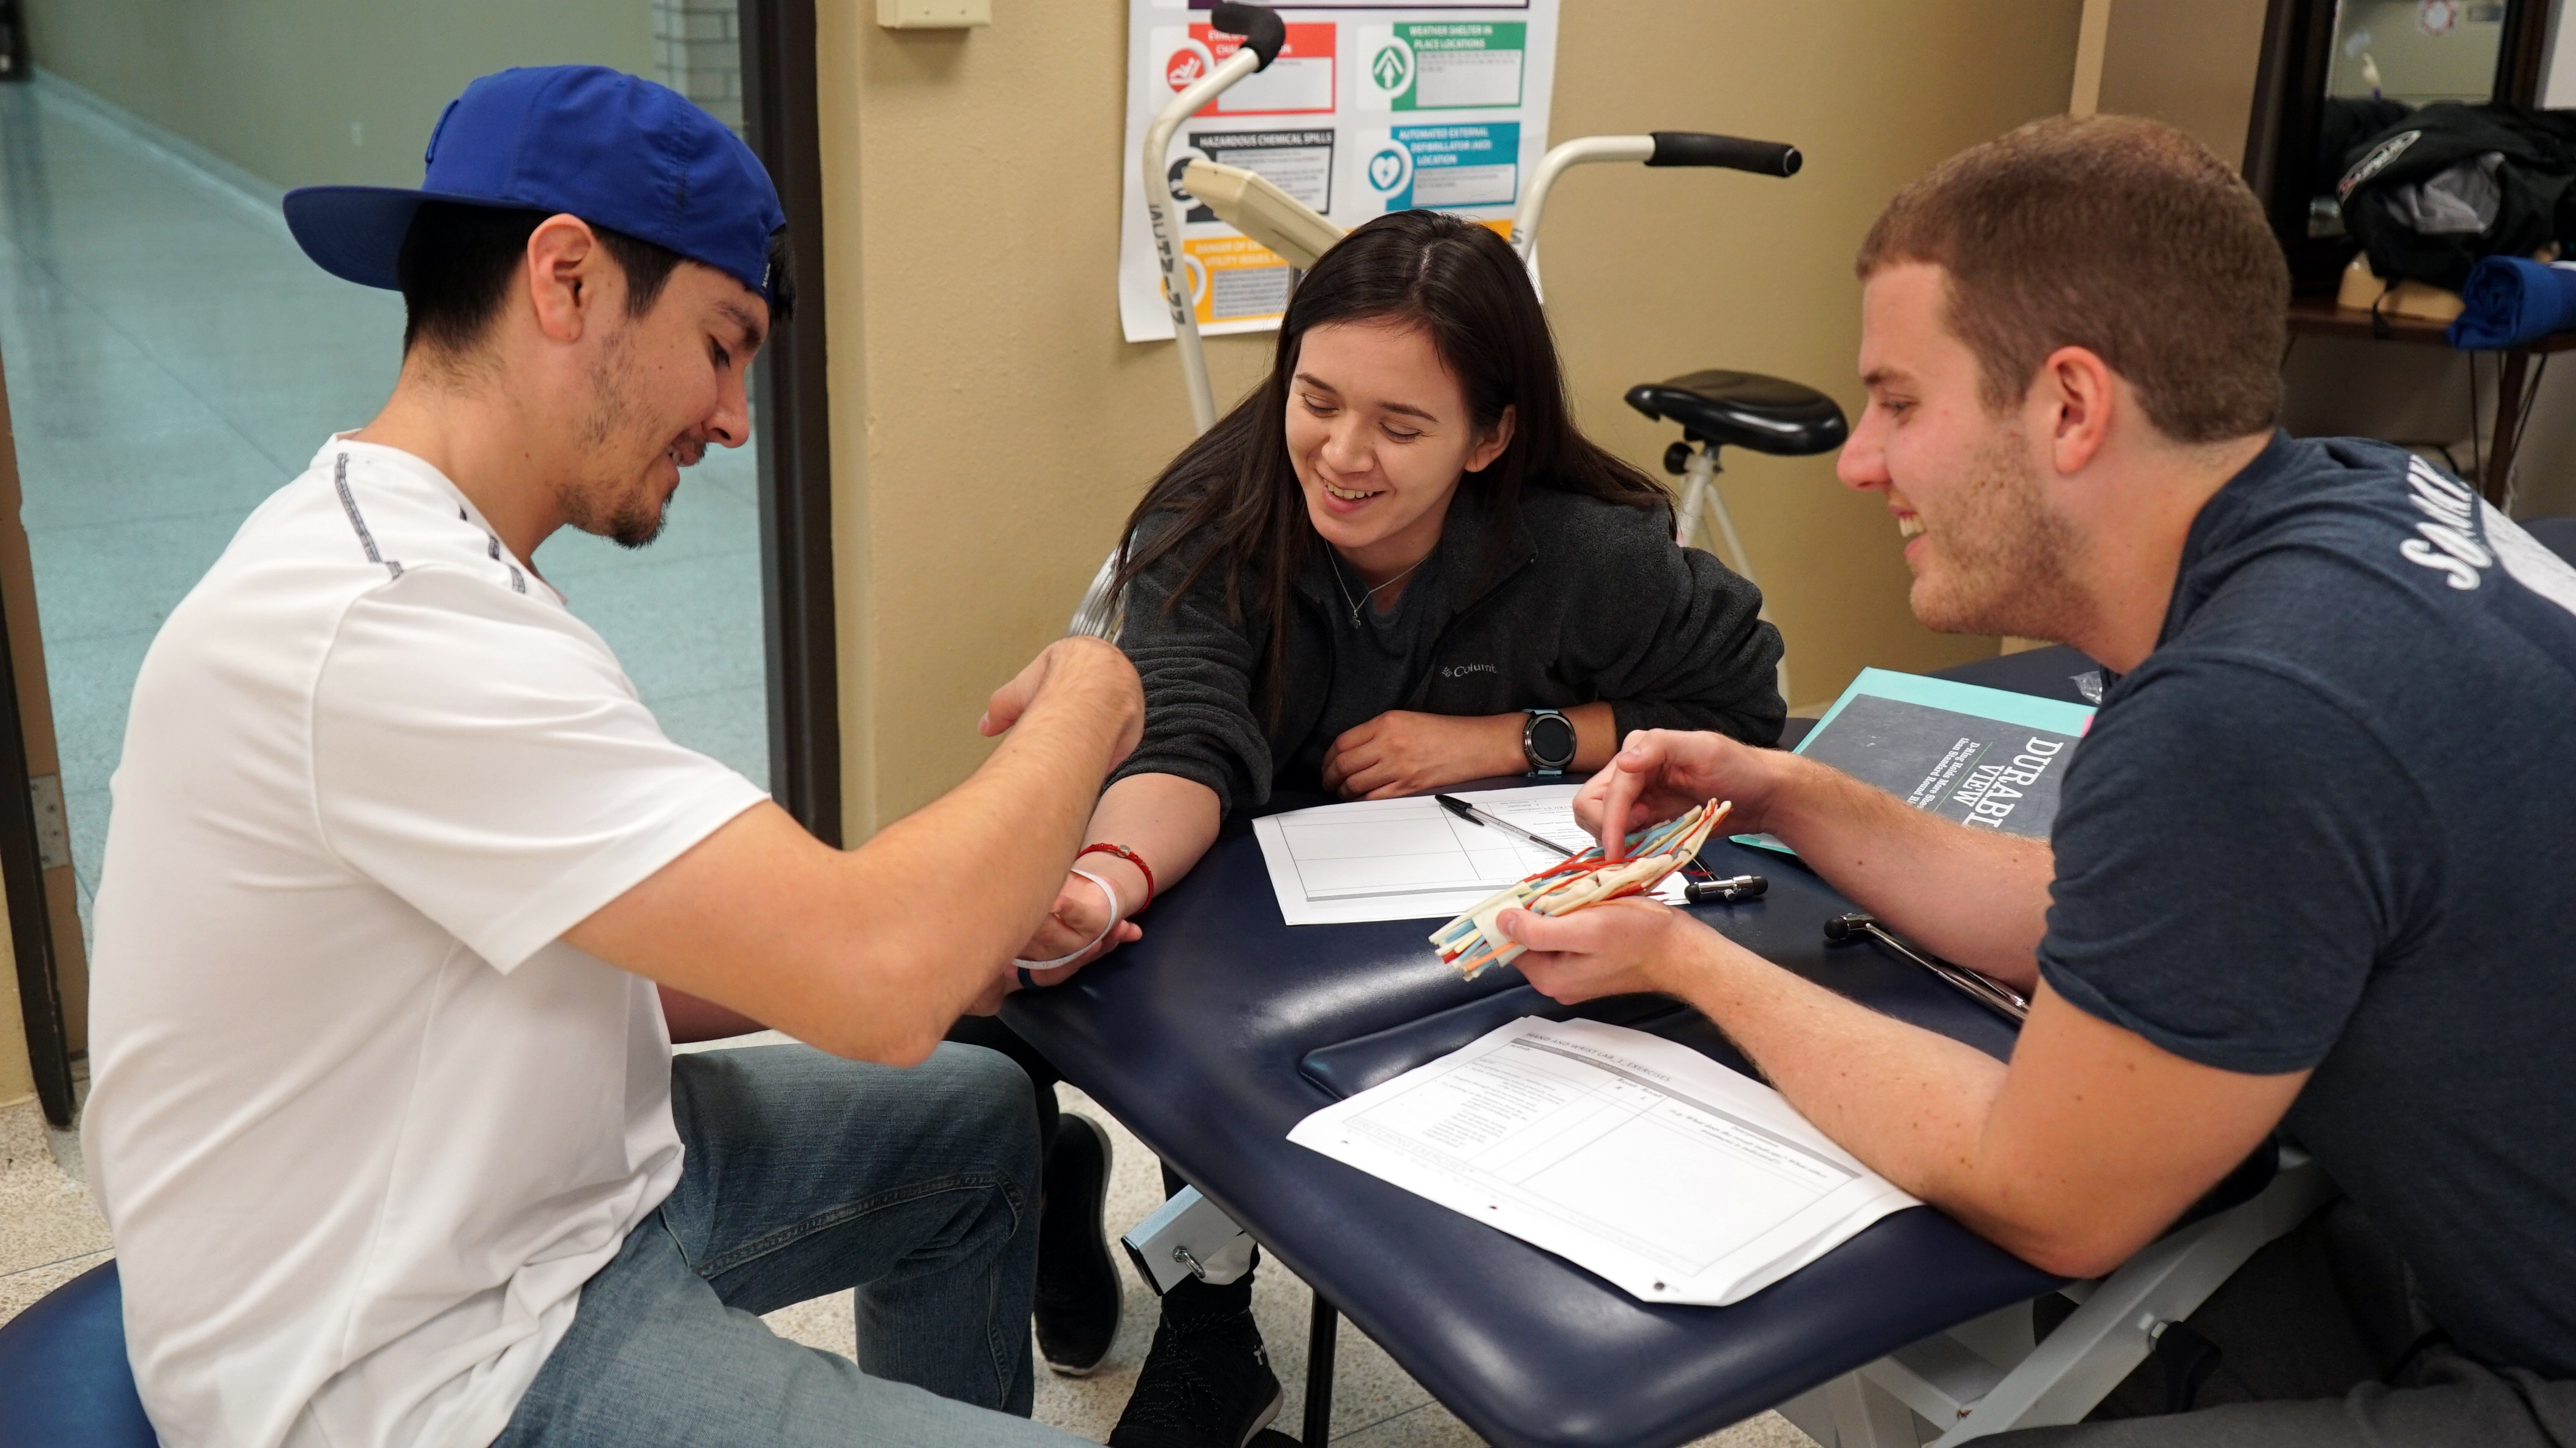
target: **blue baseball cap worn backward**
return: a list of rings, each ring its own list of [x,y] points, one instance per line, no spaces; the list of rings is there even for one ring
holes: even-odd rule
[[[327,272],[362,285],[397,290],[396,260],[413,216],[426,200],[566,214],[659,246],[723,272],[770,300],[769,241],[786,221],[772,181],[751,149],[712,116],[666,87],[603,66],[515,68],[475,80],[446,109],[429,139],[422,187],[316,186],[291,190],[282,203],[289,228],[306,253]]]

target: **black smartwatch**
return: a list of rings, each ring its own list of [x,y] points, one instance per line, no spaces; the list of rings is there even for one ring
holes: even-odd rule
[[[1532,775],[1549,776],[1561,775],[1573,762],[1577,751],[1576,730],[1564,714],[1554,709],[1529,709],[1523,731],[1524,753]]]

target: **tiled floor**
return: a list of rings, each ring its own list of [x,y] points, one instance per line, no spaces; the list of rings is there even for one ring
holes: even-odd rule
[[[85,1187],[57,1161],[35,1104],[0,1109],[0,1321],[8,1318],[109,1255],[109,1231]]]
[[[34,1104],[0,1110],[0,1322],[107,1256],[108,1232],[85,1188],[56,1161],[70,1150],[60,1139],[51,1153]],[[1467,1448],[1481,1441],[1408,1376],[1383,1351],[1345,1323],[1335,1361],[1334,1442],[1358,1448]],[[1134,1384],[1154,1327],[1152,1298],[1137,1282],[1128,1280],[1126,1317],[1109,1359],[1099,1373],[1080,1381],[1039,1373],[1035,1416],[1081,1437],[1104,1440]],[[1255,1312],[1287,1396],[1277,1425],[1293,1436],[1302,1421],[1306,1333],[1311,1297],[1304,1283],[1270,1263],[1256,1281]],[[1161,1204],[1160,1166],[1139,1142],[1080,1093],[1065,1086],[1062,1101],[1109,1127],[1117,1155],[1106,1217],[1113,1231],[1126,1229]],[[843,1293],[771,1314],[766,1321],[784,1337],[846,1355],[853,1354],[854,1336],[850,1295]],[[1777,1414],[1766,1414],[1700,1441],[1694,1448],[1813,1448],[1813,1442]],[[784,1038],[746,1037],[740,1045]]]
[[[155,629],[218,554],[249,509],[303,468],[330,432],[363,425],[384,399],[397,372],[402,315],[398,296],[335,281],[302,257],[269,198],[226,184],[45,81],[0,86],[0,361],[5,361],[83,911],[95,886],[131,684]],[[687,477],[663,540],[639,554],[566,530],[535,562],[612,645],[669,734],[765,782],[767,755],[754,460],[750,449],[714,454]]]

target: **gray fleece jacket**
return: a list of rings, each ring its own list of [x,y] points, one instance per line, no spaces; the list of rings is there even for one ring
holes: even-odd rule
[[[1525,489],[1510,544],[1491,571],[1484,570],[1483,519],[1464,491],[1453,505],[1445,551],[1456,580],[1444,593],[1430,664],[1388,708],[1470,717],[1609,701],[1620,736],[1650,728],[1711,730],[1764,746],[1777,740],[1787,710],[1775,687],[1781,636],[1759,617],[1758,589],[1704,551],[1676,546],[1664,515],[1536,485]],[[1197,555],[1186,546],[1167,555],[1128,589],[1118,641],[1141,674],[1147,711],[1142,741],[1113,778],[1156,772],[1191,779],[1214,790],[1228,815],[1260,807],[1275,789],[1321,791],[1319,778],[1289,778],[1291,760],[1313,757],[1338,649],[1362,646],[1334,626],[1335,583],[1319,547],[1292,581],[1293,606],[1288,619],[1228,621],[1219,568],[1209,568],[1176,607],[1165,608]],[[1276,726],[1262,681],[1273,623],[1289,629]],[[1147,538],[1171,520],[1147,519]]]

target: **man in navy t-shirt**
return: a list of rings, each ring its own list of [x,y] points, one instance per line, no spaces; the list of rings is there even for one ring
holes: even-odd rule
[[[2223,1352],[2199,1412],[2009,1434],[1997,1444],[2576,1444],[2576,944],[2565,842],[2576,815],[2576,573],[2463,484],[2390,445],[2277,432],[2286,268],[2257,202],[2223,161],[2168,127],[2112,117],[2042,121],[1949,160],[1896,198],[1863,245],[1865,412],[1839,464],[1848,485],[1883,494],[1905,538],[1915,614],[1930,627],[2072,642],[2120,675],[2072,762],[2048,845],[1946,822],[1816,763],[1699,734],[1638,734],[1583,795],[1589,822],[1636,824],[1714,795],[1736,800],[1738,821],[1782,835],[1835,886],[1925,947],[2031,991],[2034,1005],[2008,1066],[1782,972],[1678,912],[1637,901],[1554,920],[1506,914],[1532,982],[1561,999],[1656,989],[1700,1005],[1806,1115],[1886,1176],[2041,1267],[2084,1278],[2118,1266],[2273,1133],[2309,1151],[2346,1195],[2258,1258],[2193,1318]]]

